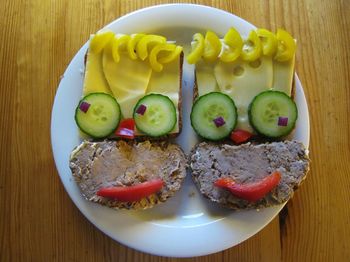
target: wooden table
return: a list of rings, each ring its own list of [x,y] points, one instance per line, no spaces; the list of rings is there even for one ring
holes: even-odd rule
[[[0,261],[181,261],[177,259],[158,257],[139,252],[114,242],[89,223],[73,204],[62,186],[53,161],[50,142],[50,114],[56,90],[64,70],[74,55],[86,41],[91,33],[124,14],[143,7],[168,2],[147,0],[143,1],[70,1],[66,0],[48,1],[33,0],[29,1],[5,0],[0,3],[0,58],[1,159],[0,194]],[[296,69],[303,84],[309,106],[311,121],[311,143],[310,148],[312,164],[308,179],[287,206],[288,212],[284,212],[259,233],[240,245],[218,253],[198,258],[189,258],[182,261],[344,261],[350,259],[350,213],[349,209],[350,193],[350,101],[350,1],[321,1],[317,0],[279,1],[258,1],[233,0],[229,1],[190,1],[194,3],[210,5],[229,11],[259,26],[274,30],[278,27],[284,27],[298,39],[298,47]]]

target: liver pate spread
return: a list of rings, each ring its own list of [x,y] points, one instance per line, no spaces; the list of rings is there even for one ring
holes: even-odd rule
[[[182,182],[186,175],[186,158],[179,146],[168,143],[159,143],[146,141],[138,143],[137,142],[113,141],[94,142],[84,141],[71,153],[70,165],[73,175],[80,188],[82,193],[86,199],[116,208],[137,209],[143,209],[151,207],[155,204],[162,202],[173,195],[176,191],[180,189]],[[129,186],[154,179],[159,178],[163,179],[164,183],[162,190],[148,197],[136,202],[121,202],[97,196],[96,193],[101,187],[125,186]]]
[[[283,203],[292,197],[294,191],[300,184],[304,180],[309,169],[309,159],[302,143],[295,141],[284,141],[258,145],[246,144],[239,146],[235,146],[224,144],[219,145],[212,143],[200,143],[192,150],[191,161],[192,176],[202,194],[211,200],[229,208],[235,209],[250,208],[258,208]],[[281,180],[278,186],[275,188],[262,199],[253,203],[233,196],[228,190],[216,187],[213,184],[218,178],[229,177],[238,183],[247,183],[256,182],[275,171],[281,172]]]

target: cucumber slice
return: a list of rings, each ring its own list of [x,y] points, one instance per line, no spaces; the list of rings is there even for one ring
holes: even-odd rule
[[[76,109],[75,114],[75,120],[78,126],[83,132],[92,137],[97,138],[103,138],[109,136],[117,127],[121,118],[121,113],[119,105],[115,98],[108,94],[104,93],[90,93],[81,99]],[[82,103],[87,103],[87,109],[82,107]]]
[[[294,128],[295,126],[298,115],[297,107],[295,103],[289,96],[282,92],[278,91],[273,91],[269,90],[261,93],[256,96],[251,103],[248,110],[249,120],[254,129],[259,133],[267,137],[276,138],[288,135]],[[284,126],[279,125],[279,119],[284,117],[284,120],[287,120]]]
[[[237,110],[233,100],[227,95],[219,92],[211,92],[207,94],[199,97],[195,102],[192,108],[191,115],[191,125],[198,135],[204,138],[215,141],[220,140],[228,136],[232,131],[235,127],[237,122]],[[218,127],[213,120],[220,118],[220,117],[224,119],[224,124]]]
[[[147,135],[153,137],[157,137],[168,134],[169,132],[173,130],[177,122],[176,108],[171,100],[166,96],[159,94],[152,93],[143,97],[139,100],[134,108],[133,118],[134,118],[137,129]],[[139,106],[146,107],[140,112]]]

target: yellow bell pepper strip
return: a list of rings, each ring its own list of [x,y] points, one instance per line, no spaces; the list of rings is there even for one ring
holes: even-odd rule
[[[243,46],[241,56],[244,61],[249,61],[249,62],[257,60],[259,58],[260,58],[262,52],[262,48],[260,39],[255,31],[251,31],[248,37]]]
[[[263,55],[268,56],[274,56],[277,50],[278,41],[276,36],[273,33],[266,29],[260,28],[257,31],[257,35],[258,35],[261,41],[262,47]]]
[[[136,52],[138,56],[141,60],[145,60],[148,56],[148,48],[152,46],[150,45],[162,44],[166,43],[166,38],[162,36],[156,35],[144,35],[139,41],[136,47]]]
[[[114,36],[115,35],[113,32],[109,31],[105,31],[105,32],[98,33],[93,36],[90,41],[90,47],[89,47],[93,53],[100,53],[102,50],[106,45]]]
[[[158,60],[160,63],[164,64],[169,63],[173,61],[180,55],[183,50],[183,47],[181,46],[177,46],[176,45],[175,50],[172,51],[172,52],[165,56],[160,57]]]
[[[128,35],[121,35],[119,36],[115,36],[115,38],[113,40],[112,49],[112,53],[113,59],[117,64],[120,60],[120,58],[119,49],[122,48],[126,49],[127,44],[130,40],[132,38]]]
[[[215,33],[211,31],[207,31],[204,41],[204,46],[203,59],[208,62],[214,62],[217,58],[219,55],[221,51],[221,45],[222,45],[219,38],[218,37]]]
[[[186,57],[187,62],[190,64],[195,64],[201,57],[204,51],[204,38],[202,34],[198,33],[196,33],[195,35],[194,33],[193,39],[194,43],[192,45],[192,50],[190,54]]]
[[[176,46],[177,45],[171,44],[157,44],[151,51],[149,57],[149,62],[152,68],[155,72],[159,72],[163,70],[163,65],[159,62],[157,57],[160,52],[163,51],[172,52],[175,50]]]
[[[231,27],[225,35],[223,41],[224,41],[224,45],[223,52],[220,57],[220,60],[224,62],[232,62],[234,61],[240,56],[243,45],[243,41],[239,33],[236,29],[232,28]]]
[[[138,57],[136,51],[135,53],[136,46],[141,38],[145,36],[145,34],[134,34],[130,36],[132,37],[131,38],[128,42],[127,45],[127,49],[129,57],[133,60],[136,60]]]
[[[277,52],[274,58],[276,60],[282,62],[287,61],[293,58],[294,55],[296,50],[296,45],[295,41],[291,35],[286,31],[282,29],[278,29],[276,35],[278,42]]]

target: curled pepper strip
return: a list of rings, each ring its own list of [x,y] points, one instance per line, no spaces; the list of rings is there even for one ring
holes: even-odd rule
[[[176,45],[172,44],[158,44],[160,45],[156,45],[151,51],[149,57],[149,61],[151,66],[154,71],[159,72],[163,70],[163,66],[158,60],[158,55],[161,51],[174,52],[176,48]]]
[[[278,41],[276,35],[266,29],[261,28],[257,30],[257,34],[260,38],[261,41],[263,54],[267,56],[274,56],[277,50]]]
[[[291,35],[286,31],[282,29],[278,29],[276,35],[278,41],[277,52],[274,58],[276,60],[282,62],[287,61],[293,58],[294,55],[296,50],[296,45],[295,41]]]
[[[176,46],[175,50],[172,51],[172,52],[165,56],[163,56],[158,59],[159,62],[163,64],[169,63],[175,60],[180,54],[183,50],[183,47],[181,46]]]
[[[117,64],[120,60],[120,56],[119,51],[120,48],[126,48],[128,42],[130,41],[131,37],[128,35],[118,35],[120,36],[115,36],[113,40],[112,47],[112,55],[113,59]]]
[[[91,40],[90,41],[90,45],[89,47],[93,53],[100,53],[102,50],[109,42],[114,36],[114,33],[110,31],[106,31],[104,32],[98,33],[92,36]]]
[[[244,61],[246,61],[251,62],[256,60],[260,57],[262,52],[262,48],[260,39],[255,31],[251,31],[248,37],[243,46],[241,56]]]
[[[224,62],[233,62],[240,56],[243,45],[243,41],[239,33],[236,29],[232,28],[231,27],[225,35],[223,40],[225,45],[224,46],[223,52],[220,57],[220,60]]]
[[[202,34],[198,33],[196,33],[195,35],[194,33],[193,39],[194,43],[193,44],[191,53],[188,55],[186,59],[189,64],[195,64],[201,57],[204,51],[204,38]]]
[[[165,44],[166,42],[166,38],[162,36],[156,35],[144,35],[139,41],[136,47],[136,52],[138,56],[141,60],[145,60],[148,56],[148,48],[151,46],[149,45],[161,44]]]
[[[207,31],[204,41],[204,50],[202,55],[204,60],[208,62],[214,62],[217,58],[219,55],[221,51],[221,45],[222,45],[219,38],[218,37],[215,33],[211,31]]]
[[[127,44],[127,49],[129,57],[133,60],[136,60],[138,57],[136,52],[135,51],[137,45],[140,39],[146,35],[144,34],[133,34]]]

